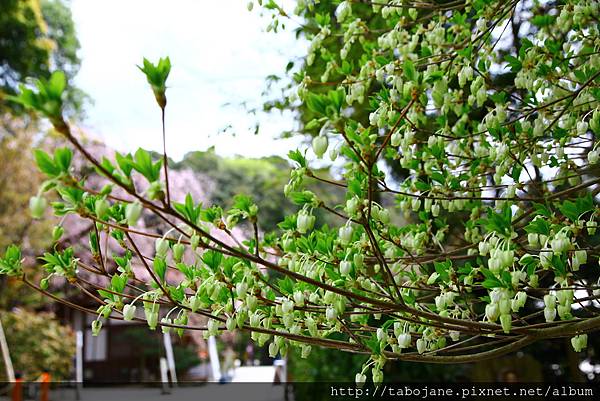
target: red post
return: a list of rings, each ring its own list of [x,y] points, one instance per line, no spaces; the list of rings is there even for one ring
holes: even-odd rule
[[[23,379],[21,378],[16,378],[12,389],[12,394],[11,401],[23,401]]]

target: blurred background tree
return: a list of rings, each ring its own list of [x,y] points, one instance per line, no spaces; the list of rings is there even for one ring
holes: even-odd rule
[[[69,5],[61,0],[0,0],[0,70],[0,100],[7,95],[14,94],[18,84],[26,78],[48,78],[51,70],[58,69],[64,70],[71,88],[67,94],[67,114],[71,117],[81,117],[84,105],[88,98],[85,93],[72,84],[72,80],[79,70],[81,61],[77,55],[80,45],[77,38]],[[23,110],[12,102],[0,102],[0,115],[8,114],[22,114]]]
[[[70,82],[79,70],[80,60],[77,54],[79,47],[69,5],[61,0],[0,0],[0,219],[0,250],[13,242],[23,242],[26,264],[33,271],[37,262],[32,258],[50,245],[50,220],[44,220],[32,225],[28,207],[29,198],[36,193],[42,178],[34,165],[32,148],[46,138],[45,129],[36,119],[12,102],[3,101],[5,97],[15,93],[19,83],[28,78],[47,78],[52,70],[58,68],[65,70]],[[40,294],[31,290],[20,282],[0,277],[0,312],[15,369],[24,372],[26,379],[34,380],[47,368],[55,380],[70,379],[72,357],[75,349],[73,335],[68,327],[60,325],[52,314],[28,311],[39,309],[48,303]],[[74,86],[67,94],[67,113],[74,119],[83,119],[83,108],[88,99],[84,92]],[[3,364],[0,380],[6,380]],[[14,309],[15,305],[29,309]]]
[[[59,0],[0,0],[0,87],[0,158],[2,165],[0,174],[0,249],[4,249],[9,243],[22,242],[25,246],[28,266],[32,266],[34,262],[31,257],[38,254],[50,244],[50,222],[32,223],[28,210],[28,199],[36,193],[43,178],[34,167],[32,148],[39,145],[46,136],[44,127],[15,103],[2,101],[5,96],[14,94],[19,84],[27,78],[47,78],[51,70],[58,69],[64,70],[72,88],[68,90],[66,102],[68,115],[78,120],[84,118],[84,108],[88,98],[85,93],[72,84],[72,80],[79,70],[81,61],[77,55],[80,45],[77,38],[69,4]],[[42,297],[15,283],[8,284],[3,276],[0,280],[0,309],[7,309],[18,304],[40,305]],[[49,141],[52,147],[52,137]]]
[[[74,334],[69,327],[60,325],[51,313],[34,313],[21,309],[16,309],[10,312],[2,312],[0,316],[5,331],[14,369],[22,373],[25,380],[36,380],[43,371],[47,369],[55,382],[71,378],[72,361],[75,353],[75,341]],[[0,380],[7,380],[4,364],[0,364]]]
[[[242,193],[250,195],[259,206],[259,220],[263,231],[269,232],[277,229],[277,224],[283,221],[286,216],[297,212],[297,206],[284,196],[282,188],[287,184],[290,174],[290,166],[287,160],[278,156],[274,156],[257,159],[239,157],[233,158],[224,158],[217,155],[212,148],[204,152],[200,151],[191,152],[185,155],[182,161],[172,164],[173,168],[178,169],[189,168],[196,173],[204,175],[212,180],[215,184],[214,188],[210,193],[210,199],[213,204],[231,207],[234,195]],[[334,204],[344,196],[342,191],[336,192],[316,181],[312,183],[311,190],[327,203]],[[321,212],[316,215],[324,224],[333,216]],[[324,171],[318,171],[319,176],[330,178],[328,173]]]

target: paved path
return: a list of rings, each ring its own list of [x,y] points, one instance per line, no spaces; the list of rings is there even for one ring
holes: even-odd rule
[[[215,384],[211,383],[192,387],[180,387],[172,390],[170,395],[161,395],[161,390],[157,388],[83,388],[81,401],[193,401],[284,401],[284,387],[280,385],[273,385],[269,383],[259,384]],[[75,391],[71,389],[63,389],[52,392],[50,401],[75,401]],[[7,397],[0,397],[0,401],[8,401]]]

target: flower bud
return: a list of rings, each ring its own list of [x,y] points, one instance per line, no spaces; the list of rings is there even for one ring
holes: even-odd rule
[[[500,320],[503,331],[507,334],[510,332],[512,325],[512,318],[510,314],[503,314],[500,316]]]
[[[587,261],[587,252],[584,250],[578,250],[574,252],[572,259],[572,267],[573,271],[578,271],[580,266],[581,265],[586,263]]]
[[[49,286],[49,280],[48,278],[44,278],[40,280],[40,288],[43,290],[47,290]]]
[[[588,234],[590,235],[594,235],[596,232],[597,226],[597,222],[594,220],[590,220],[586,222],[586,226]]]
[[[426,342],[424,339],[420,338],[416,341],[416,345],[418,353],[421,354],[425,352],[426,348]]]
[[[485,256],[490,250],[490,244],[485,241],[481,241],[478,245],[478,248],[480,255]]]
[[[563,289],[565,290],[556,291],[556,296],[557,302],[561,305],[571,305],[573,298],[573,294],[574,296],[573,290],[568,289],[570,290]]]
[[[146,311],[146,319],[150,330],[155,330],[157,326],[158,322],[158,312],[154,311]]]
[[[381,370],[377,368],[373,368],[372,371],[372,379],[374,383],[378,384],[382,383],[383,379],[383,374]]]
[[[587,347],[587,334],[582,334],[571,338],[571,343],[575,352],[580,352]]]
[[[315,220],[315,216],[310,215],[307,213],[303,211],[302,211],[298,214],[297,219],[297,226],[298,232],[303,233],[303,234],[309,231],[313,228]]]
[[[509,314],[511,310],[510,304],[510,301],[507,299],[503,299],[498,302],[499,307],[500,315]]]
[[[555,320],[557,312],[555,308],[550,308],[546,307],[544,310],[544,315],[546,322],[552,322]]]
[[[57,241],[63,236],[64,232],[64,228],[61,226],[55,226],[52,233],[53,241]]]
[[[312,317],[311,318],[310,316],[305,319],[305,324],[311,336],[316,336],[317,334],[317,325],[315,321]]]
[[[161,319],[161,330],[163,334],[169,334],[171,330],[171,327],[166,325],[171,324],[173,324],[172,323],[171,319],[165,317]]]
[[[435,297],[435,304],[438,311],[444,310],[446,307],[446,305],[445,298],[441,295]]]
[[[199,309],[202,303],[202,302],[199,296],[195,295],[194,295],[189,298],[189,302],[190,308],[194,313]]]
[[[255,327],[256,327],[260,326],[261,316],[261,314],[257,313],[252,313],[250,316],[250,326]]]
[[[281,305],[282,312],[283,314],[287,314],[293,311],[294,305],[294,304],[292,301],[288,300],[284,300]]]
[[[556,305],[556,296],[555,296],[551,294],[546,294],[543,298],[545,306],[550,309],[554,309]]]
[[[302,291],[298,290],[294,292],[293,296],[295,305],[300,307],[304,306],[304,301],[305,299],[304,294]]]
[[[535,233],[529,233],[527,239],[528,237],[528,242],[531,247],[538,247],[539,245],[539,234]]]
[[[406,333],[403,333],[398,336],[397,335],[398,345],[401,348],[406,348],[410,347],[410,346],[412,339],[410,334]]]
[[[190,238],[190,245],[192,250],[194,250],[198,247],[200,240],[200,238],[197,233],[194,233]]]
[[[169,248],[169,244],[167,240],[163,238],[157,238],[155,242],[155,246],[156,256],[163,257],[165,257],[167,252]]]
[[[320,135],[312,139],[312,147],[314,152],[318,158],[322,158],[322,157],[325,153],[327,151],[328,145],[328,141],[327,136],[321,135]]]
[[[133,319],[135,315],[136,310],[136,306],[132,304],[125,304],[123,308],[123,316],[124,320],[129,321]]]
[[[180,262],[182,259],[183,255],[185,251],[185,247],[182,243],[178,243],[173,245],[173,258],[175,262]]]
[[[527,298],[527,293],[526,293],[523,291],[518,291],[515,297],[520,306],[522,307],[525,305]]]
[[[552,260],[553,254],[551,250],[547,249],[542,249],[539,254],[540,262],[543,268],[547,269],[552,267]]]
[[[226,321],[226,326],[227,330],[231,332],[235,330],[236,326],[236,320],[232,317],[228,317]]]
[[[495,322],[498,318],[499,314],[499,311],[498,304],[494,303],[492,303],[485,306],[485,315],[487,319],[491,322]]]
[[[35,219],[39,219],[43,217],[45,210],[47,206],[47,202],[46,199],[40,196],[34,196],[30,198],[29,205],[31,216]]]
[[[353,262],[357,269],[361,269],[364,265],[364,255],[359,253],[358,253],[353,256]]]
[[[529,276],[529,285],[533,288],[537,288],[539,283],[539,277],[537,274],[533,274]]]
[[[344,245],[346,245],[350,243],[352,239],[353,228],[349,225],[346,225],[339,228],[339,234],[340,242]]]
[[[346,201],[346,212],[351,215],[355,214],[357,212],[360,201],[357,197],[353,197]]]
[[[326,316],[327,320],[331,321],[335,321],[337,318],[337,312],[335,308],[330,306],[326,308]]]
[[[91,328],[92,326],[92,334],[94,337],[98,336],[102,327],[102,322],[99,320],[94,320],[92,323]]]
[[[256,309],[258,304],[258,300],[256,296],[250,294],[246,296],[246,302],[248,309],[252,312],[254,312]]]
[[[136,201],[137,202],[127,204],[125,208],[125,215],[127,222],[128,226],[135,226],[141,214],[143,208],[141,204],[140,203]]]
[[[567,320],[571,318],[571,304],[567,304],[569,305],[558,305],[557,310],[559,317],[564,320]]]
[[[217,320],[210,318],[207,323],[207,328],[209,336],[214,336],[218,335],[219,329],[219,323]]]
[[[271,342],[268,348],[269,354],[270,357],[275,358],[277,355],[279,351],[279,347],[278,346],[275,342]]]
[[[242,298],[246,295],[248,288],[248,286],[246,282],[240,282],[235,285],[236,290],[236,293],[238,297],[238,298]]]
[[[365,383],[367,378],[365,374],[361,373],[357,373],[355,376],[355,382],[357,386],[358,387],[360,388],[364,386]]]
[[[346,261],[340,261],[340,273],[345,276],[349,275],[352,269],[352,263],[349,261],[344,260]]]
[[[104,199],[97,199],[95,203],[95,211],[97,218],[101,220],[105,220],[105,218],[108,212],[109,207],[109,203]]]

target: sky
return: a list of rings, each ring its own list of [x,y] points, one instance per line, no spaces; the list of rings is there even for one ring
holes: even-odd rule
[[[90,95],[94,102],[87,110],[88,117],[84,124],[88,132],[119,151],[133,151],[140,147],[162,152],[160,111],[142,74],[136,67],[145,57],[155,62],[159,57],[170,56],[173,69],[168,80],[166,124],[167,134],[167,154],[178,160],[188,151],[201,150],[214,146],[217,153],[224,156],[240,155],[250,157],[284,155],[299,144],[299,138],[276,140],[278,134],[295,126],[292,115],[273,114],[260,116],[261,133],[253,135],[255,118],[240,105],[245,102],[252,107],[260,105],[262,92],[265,88],[265,77],[271,74],[282,75],[288,61],[302,55],[307,45],[296,39],[291,29],[277,34],[265,32],[269,17],[261,17],[257,9],[249,13],[244,0],[175,0],[167,2],[156,0],[71,0],[71,7],[81,48],[82,66],[75,83]],[[230,124],[235,135],[218,133]]]

